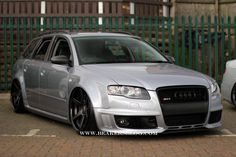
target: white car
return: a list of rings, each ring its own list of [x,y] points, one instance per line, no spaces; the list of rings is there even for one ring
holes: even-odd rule
[[[229,101],[230,102],[236,107],[236,60],[231,60],[226,63],[226,69],[224,74],[223,79],[221,86],[222,94],[223,98]]]

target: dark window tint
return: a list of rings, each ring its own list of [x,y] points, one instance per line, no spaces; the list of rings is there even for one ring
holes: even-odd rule
[[[39,40],[40,39],[36,39],[32,41],[25,50],[22,56],[25,58],[30,58],[32,56],[33,52],[33,51],[37,45]]]
[[[79,58],[80,64],[87,64],[110,63],[149,63],[147,62],[154,63],[152,62],[157,63],[168,62],[163,55],[160,54],[157,50],[147,43],[138,39],[127,37],[122,37],[116,36],[114,37],[80,37],[74,38],[74,42],[76,47]]]
[[[50,40],[47,40],[43,41],[38,50],[34,56],[33,58],[39,60],[44,60],[47,50],[50,44]]]
[[[54,52],[54,55],[52,56],[58,56],[63,55],[67,57],[69,60],[71,56],[71,54],[70,49],[67,41],[62,39],[63,40],[59,40],[56,45]]]

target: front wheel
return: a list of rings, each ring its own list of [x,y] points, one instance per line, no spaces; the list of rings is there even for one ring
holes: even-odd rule
[[[81,135],[86,135],[83,133],[87,132],[86,136],[87,135],[92,135],[96,133],[97,129],[96,121],[95,119],[93,110],[91,102],[89,98],[85,92],[81,89],[80,89],[73,92],[70,101],[70,118],[73,128]]]
[[[236,107],[236,85],[235,83],[231,92],[231,100],[234,106]]]
[[[11,101],[13,106],[14,112],[19,113],[24,113],[26,111],[24,105],[22,93],[21,87],[19,82],[18,81],[14,81],[12,82],[11,91]]]

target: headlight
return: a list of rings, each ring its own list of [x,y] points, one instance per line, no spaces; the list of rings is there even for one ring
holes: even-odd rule
[[[149,100],[150,98],[149,94],[146,89],[139,87],[126,86],[114,85],[110,85],[112,86],[108,86],[107,91],[108,89],[108,94],[110,95],[123,96],[128,98],[139,99]]]
[[[211,87],[211,93],[213,93],[217,91],[217,86],[218,86],[216,82],[213,80],[211,80],[211,84],[210,89]]]

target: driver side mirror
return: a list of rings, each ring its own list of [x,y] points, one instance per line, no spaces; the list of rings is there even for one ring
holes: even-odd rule
[[[58,55],[60,56],[55,56],[51,58],[51,62],[55,64],[65,65],[65,64],[69,65],[70,63],[70,61],[66,56],[62,55]]]

